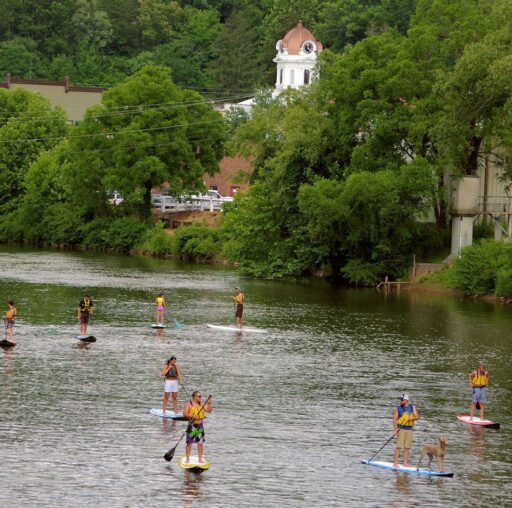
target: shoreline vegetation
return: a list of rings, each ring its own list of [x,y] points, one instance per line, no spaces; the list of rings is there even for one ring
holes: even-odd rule
[[[16,33],[34,21],[36,0],[26,0],[23,9],[13,10],[0,36],[0,67],[14,76],[25,77],[28,69],[9,69],[17,60],[29,62],[28,72],[38,78],[79,77],[74,71],[90,69],[85,83],[102,76],[108,89],[102,93],[101,102],[87,109],[81,121],[71,125],[64,110],[39,95],[20,88],[0,89],[0,241],[38,245],[63,245],[108,252],[143,252],[190,261],[238,263],[242,275],[265,279],[305,279],[320,276],[338,285],[374,287],[381,281],[404,279],[413,258],[428,259],[445,250],[450,241],[450,179],[479,174],[482,158],[488,156],[503,185],[512,182],[512,90],[501,69],[508,69],[512,54],[512,0],[425,0],[408,3],[408,9],[378,0],[361,20],[351,4],[337,2],[336,16],[315,4],[300,16],[327,48],[318,55],[317,79],[300,88],[273,94],[272,80],[242,82],[243,71],[235,89],[244,95],[233,95],[231,74],[234,39],[225,40],[233,27],[246,43],[256,34],[252,20],[269,35],[242,57],[251,66],[269,51],[275,56],[275,41],[295,24],[299,15],[293,2],[283,5],[259,19],[252,10],[248,18],[232,18],[238,10],[232,5],[224,17],[207,1],[202,9],[156,2],[171,18],[150,15],[148,4],[128,13],[121,26],[112,24],[119,9],[106,13],[100,3],[82,1],[84,19],[58,15],[50,31]],[[151,190],[165,185],[172,196],[192,195],[205,190],[204,175],[218,173],[220,160],[226,155],[243,157],[253,162],[250,174],[236,175],[250,184],[224,207],[217,227],[195,223],[168,233],[161,222],[154,223]],[[512,297],[512,264],[509,251],[498,242],[482,243],[477,255],[467,248],[442,283],[474,295],[492,294],[506,298]],[[206,78],[214,64],[213,82],[193,79],[199,76],[181,59],[161,59],[193,36],[195,44],[182,46],[210,48],[197,71]],[[97,71],[108,61],[124,68],[113,81]],[[227,111],[219,106],[237,103],[248,96],[255,98],[250,114],[240,108]],[[129,26],[139,34],[126,37],[122,53],[112,33],[123,34]],[[363,25],[349,39],[335,35],[342,33],[358,19]],[[44,54],[55,48],[70,48],[72,55]],[[98,20],[85,33],[83,19]],[[51,20],[56,6],[51,2],[45,9]],[[213,25],[217,30],[206,41],[203,37]],[[400,21],[400,26],[383,20],[388,16]],[[175,14],[181,16],[181,24],[170,23]],[[62,2],[72,11],[73,2]]]

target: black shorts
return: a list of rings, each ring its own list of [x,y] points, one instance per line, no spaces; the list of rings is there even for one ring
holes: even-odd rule
[[[235,317],[237,317],[241,318],[243,314],[243,304],[238,303],[236,306]]]
[[[80,322],[83,324],[88,324],[89,320],[89,315],[91,315],[87,312],[81,312],[80,315]]]

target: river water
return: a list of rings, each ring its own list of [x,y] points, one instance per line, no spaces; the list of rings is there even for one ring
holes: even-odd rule
[[[18,345],[12,351],[0,352],[0,506],[188,507],[293,506],[512,506],[512,448],[512,308],[504,306],[458,299],[451,296],[404,291],[386,296],[370,290],[337,290],[320,283],[269,282],[241,279],[236,272],[215,267],[185,265],[159,260],[90,254],[12,249],[0,248],[0,300],[15,299],[19,316],[15,328]],[[171,463],[161,457],[181,436],[186,424],[163,421],[147,413],[150,407],[160,407],[162,391],[160,370],[170,354],[178,357],[187,391],[197,390],[214,396],[214,411],[206,423],[205,454],[212,467],[201,475],[183,471],[176,463],[185,448],[181,442]],[[422,417],[416,428],[411,459],[416,464],[420,445],[448,437],[446,469],[456,472],[454,478],[428,478],[391,472],[360,464],[382,446],[392,433],[392,411],[400,392],[409,392]],[[466,376],[483,360],[492,374],[487,416],[503,424],[500,430],[476,429],[457,422],[456,413],[467,411],[470,395]],[[241,286],[246,294],[246,324],[270,330],[264,335],[209,331],[205,323],[231,324],[233,320],[233,286]],[[85,291],[92,295],[96,309],[90,330],[99,340],[88,349],[76,349],[76,305]],[[181,330],[167,328],[160,337],[149,325],[153,322],[153,301],[159,290],[165,291],[172,315],[187,326]],[[392,442],[376,458],[391,461]],[[180,407],[186,398],[180,391]]]

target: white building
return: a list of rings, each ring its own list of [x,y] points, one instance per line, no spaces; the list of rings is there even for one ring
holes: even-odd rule
[[[276,44],[277,55],[273,60],[277,65],[276,83],[275,88],[277,94],[289,87],[296,89],[309,84],[316,78],[315,73],[315,68],[318,54],[322,51],[323,47],[311,32],[304,27],[302,21],[299,21],[295,27],[287,33],[283,39],[279,40]]]
[[[323,49],[322,45],[309,30],[305,28],[302,21],[298,21],[297,25],[286,34],[283,39],[280,39],[276,44],[277,56],[272,60],[277,64],[276,83],[272,96],[275,97],[288,88],[292,88],[296,89],[308,85],[317,78],[315,70],[318,55]],[[255,103],[253,97],[244,101],[235,104],[231,103],[225,103],[222,108],[224,112],[234,107],[240,107],[249,113]]]

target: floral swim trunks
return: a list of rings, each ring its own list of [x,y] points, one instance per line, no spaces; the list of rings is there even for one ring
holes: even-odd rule
[[[194,424],[190,426],[187,430],[186,443],[189,444],[195,444],[193,443],[202,444],[205,440],[205,436],[204,427],[202,423],[198,424]]]

